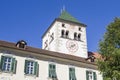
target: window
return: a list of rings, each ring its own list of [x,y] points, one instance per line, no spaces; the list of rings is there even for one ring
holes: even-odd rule
[[[61,32],[61,37],[64,37],[65,35],[65,31],[63,29]]]
[[[79,27],[78,30],[81,31],[81,27]]]
[[[88,71],[86,71],[86,80],[97,80],[97,77],[96,72]]]
[[[66,31],[66,38],[70,37],[68,36],[69,32],[70,31]]]
[[[65,38],[69,38],[69,31],[62,30],[61,33],[61,37]]]
[[[74,35],[74,39],[77,40],[77,33],[75,31]]]
[[[81,39],[81,34],[79,32],[78,37],[79,42]]]
[[[17,42],[16,46],[19,48],[24,48],[25,50],[27,43],[23,40],[21,40]]]
[[[29,60],[25,60],[25,70],[24,71],[26,75],[33,75],[38,76],[39,68],[39,66],[37,62]]]
[[[65,24],[62,24],[62,27],[65,27]]]
[[[57,78],[56,73],[56,66],[53,64],[49,64],[49,78]]]
[[[78,35],[75,31],[74,36],[74,40],[76,40],[80,41],[81,39],[81,34],[79,33]]]
[[[76,80],[75,69],[76,68],[69,68],[69,80]]]
[[[16,69],[17,61],[16,62],[15,58],[8,56],[1,56],[1,63],[0,67],[1,71],[6,72],[11,72],[16,73]]]

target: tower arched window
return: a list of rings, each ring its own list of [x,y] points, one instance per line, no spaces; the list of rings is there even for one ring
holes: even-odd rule
[[[78,40],[81,40],[81,34],[79,32],[78,36]]]
[[[74,35],[74,39],[77,40],[77,33],[75,31]]]
[[[61,32],[61,37],[64,37],[65,33],[65,31],[63,29]]]
[[[66,31],[66,38],[70,37],[69,36],[69,31]]]

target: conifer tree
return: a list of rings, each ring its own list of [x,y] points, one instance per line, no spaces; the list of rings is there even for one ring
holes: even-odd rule
[[[112,22],[107,26],[106,33],[104,35],[103,39],[100,41],[99,46],[99,54],[100,52],[102,56],[102,60],[98,60],[98,67],[103,75],[104,79],[105,80],[120,80],[120,18],[115,18],[113,22]]]

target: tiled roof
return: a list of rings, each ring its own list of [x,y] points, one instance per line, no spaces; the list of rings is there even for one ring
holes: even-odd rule
[[[99,53],[95,52],[88,52],[88,57],[93,56],[97,59],[101,59],[102,57],[103,56]]]
[[[81,62],[93,65],[97,65],[96,64],[86,61],[86,59],[84,58],[71,55],[67,54],[60,53],[46,50],[42,49],[35,48],[28,46],[27,45],[26,49],[24,49],[16,47],[15,43],[14,43],[3,41],[0,40],[0,47],[11,48],[12,49],[24,51],[31,52],[37,54],[47,55],[50,56],[59,58],[64,59],[70,60],[74,61]]]
[[[70,15],[67,11],[63,10],[60,16],[58,17],[61,19],[62,19],[74,22],[80,23],[77,19]]]

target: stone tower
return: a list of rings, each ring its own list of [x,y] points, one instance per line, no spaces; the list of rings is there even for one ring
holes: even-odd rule
[[[64,12],[63,10],[59,17],[54,20],[48,29],[44,34],[42,38],[42,49],[58,52],[65,54],[68,54],[80,57],[87,58],[87,46],[86,31],[86,25],[80,22],[75,18],[68,13],[68,12],[64,10]]]

